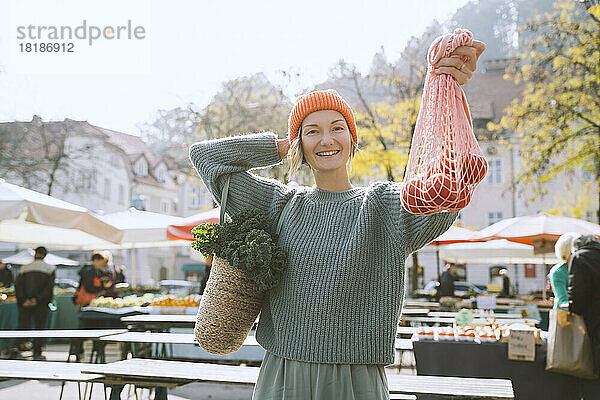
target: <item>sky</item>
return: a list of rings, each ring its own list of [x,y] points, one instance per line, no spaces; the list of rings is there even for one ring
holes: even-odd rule
[[[225,81],[263,71],[274,83],[283,83],[280,70],[300,73],[299,81],[288,90],[308,88],[325,80],[332,65],[342,58],[366,73],[374,55],[383,46],[389,59],[396,59],[411,36],[419,36],[433,20],[445,21],[468,0],[430,0],[426,2],[371,0],[328,1],[324,0],[280,1],[128,0],[78,1],[62,0],[7,0],[0,3],[0,121],[29,121],[35,114],[46,120],[86,120],[95,125],[139,136],[139,125],[153,120],[157,109],[170,109],[192,103],[201,107],[207,104]],[[43,42],[58,52],[41,51]]]

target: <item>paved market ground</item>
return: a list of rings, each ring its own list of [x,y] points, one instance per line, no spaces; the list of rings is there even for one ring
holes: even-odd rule
[[[250,400],[252,396],[252,388],[243,386],[205,383],[193,383],[181,387],[169,389],[168,394],[169,400]],[[0,399],[7,400],[37,400],[58,399],[61,387],[61,382],[35,381],[11,380],[0,382]],[[68,353],[68,344],[49,344],[44,354],[48,361],[65,361]],[[78,399],[76,383],[66,383],[63,400],[74,400]],[[117,361],[120,356],[119,348],[115,345],[108,345],[106,349],[107,362]],[[94,385],[92,400],[104,400],[101,385]],[[138,391],[139,399],[148,399],[148,390]],[[122,393],[122,399],[127,399],[128,386]],[[404,369],[400,373],[407,374],[412,374],[412,370]],[[132,388],[129,394],[131,399],[136,399]],[[397,373],[397,370],[389,369],[387,373]],[[89,345],[87,345],[85,353],[89,355]],[[410,353],[405,355],[410,358]],[[409,358],[404,360],[409,363]]]

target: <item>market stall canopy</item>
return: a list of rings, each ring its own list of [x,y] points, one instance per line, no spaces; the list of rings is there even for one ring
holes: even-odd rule
[[[176,224],[168,226],[166,232],[167,237],[172,240],[186,240],[190,241],[194,240],[191,233],[192,229],[201,224],[208,223],[219,223],[220,212],[220,208],[213,208],[213,209],[205,212],[193,215]]]
[[[108,250],[137,248],[168,247],[189,246],[189,242],[180,240],[164,240],[140,242],[133,243],[131,242],[113,243],[81,231],[76,229],[67,229],[51,226],[41,225],[20,220],[6,220],[0,222],[0,242],[9,242],[16,243],[20,246],[34,247],[42,245],[50,249],[61,250],[93,250],[104,249]],[[165,228],[163,226],[162,230],[164,235]]]
[[[572,232],[600,236],[600,225],[578,219],[553,215],[544,213],[541,213],[536,215],[517,217],[502,220],[479,231],[475,237],[481,240],[506,239],[518,243],[533,245],[536,240],[547,240],[554,243],[563,233]]]
[[[12,220],[17,222],[24,221],[37,224],[69,229],[76,229],[112,243],[120,243],[123,238],[123,231],[103,221],[83,207],[72,204],[38,192],[5,182],[5,180],[0,178],[0,226],[7,220]],[[9,239],[4,241],[15,242]]]
[[[558,261],[553,254],[541,255],[535,255],[533,246],[524,244],[511,242],[507,240],[502,239],[483,242],[458,243],[440,246],[440,257],[448,262],[457,263],[492,264],[556,264]]]
[[[454,226],[451,226],[446,232],[428,244],[431,245],[443,245],[447,244],[456,243],[468,242],[473,239],[476,232],[468,229]]]
[[[123,232],[123,237],[122,242],[131,243],[138,243],[164,241],[168,240],[166,233],[167,228],[173,224],[181,224],[185,219],[181,217],[174,216],[139,210],[132,208],[126,211],[119,212],[98,216],[101,220],[117,228]]]
[[[21,265],[31,264],[34,260],[35,251],[30,248],[27,249],[23,250],[18,253],[3,259],[2,258],[2,262],[7,263]],[[49,253],[48,253],[43,261],[51,265],[57,265],[78,266],[81,264],[77,261],[76,261]]]

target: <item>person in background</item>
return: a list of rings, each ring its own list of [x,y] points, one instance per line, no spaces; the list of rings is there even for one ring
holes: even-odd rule
[[[25,330],[30,329],[32,318],[33,320],[35,329],[46,329],[49,309],[48,304],[53,300],[53,290],[55,278],[55,266],[47,264],[43,261],[47,254],[46,247],[39,247],[35,249],[34,261],[22,267],[15,282],[15,290],[19,314],[18,329]],[[43,338],[34,338],[33,343],[33,356],[34,360],[44,360],[42,353]],[[18,349],[18,345],[23,342],[21,340],[16,342],[14,346]]]
[[[502,288],[500,293],[500,297],[510,297],[512,293],[510,281],[510,278],[508,277],[508,273],[507,269],[500,269],[499,274],[502,279]]]
[[[442,274],[440,278],[440,284],[435,297],[439,300],[441,297],[448,296],[454,297],[454,291],[455,287],[454,283],[457,279],[456,268],[453,264],[446,265],[446,270]]]
[[[108,252],[94,251],[91,258],[91,265],[88,264],[81,268],[79,272],[80,278],[79,287],[84,288],[86,292],[96,297],[105,295],[112,286],[112,280],[107,268],[110,259]],[[78,300],[77,303],[81,306],[87,306],[92,299],[81,296],[77,296]]]
[[[106,287],[110,288],[111,284],[107,283],[109,280],[106,276],[106,268],[110,259],[107,252],[98,251],[94,251],[91,257],[91,264],[87,264],[81,268],[79,272],[80,278],[78,290],[73,300],[77,305],[78,310],[82,307],[88,306],[93,299],[106,294]],[[82,358],[84,351],[83,344],[83,340],[72,340],[71,345],[70,353],[75,355],[77,363]],[[95,328],[84,326],[80,326],[80,328]]]
[[[13,283],[14,279],[12,270],[6,263],[0,262],[0,287],[10,287]]]
[[[569,263],[569,283],[568,294],[570,311],[583,316],[591,341],[596,370],[600,370],[600,253],[600,241],[595,235],[582,235],[573,242],[573,253]],[[598,393],[600,393],[600,379],[584,383],[585,399],[597,398]]]
[[[552,267],[549,273],[549,278],[554,296],[554,309],[561,309],[565,311],[569,311],[568,306],[568,294],[569,276],[568,263],[572,253],[573,242],[581,235],[573,232],[569,232],[560,236],[555,245],[555,253],[557,257],[561,261]]]

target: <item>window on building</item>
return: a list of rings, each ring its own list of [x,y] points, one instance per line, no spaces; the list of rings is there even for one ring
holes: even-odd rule
[[[488,225],[491,225],[503,219],[503,213],[499,211],[491,211],[493,212],[488,212]]]
[[[200,208],[201,206],[202,198],[202,194],[200,188],[197,186],[193,186],[191,191],[190,198],[190,208],[194,209],[195,208]]]
[[[524,274],[525,278],[536,278],[536,265],[534,264],[524,264]]]
[[[105,177],[104,182],[104,194],[103,192],[104,198],[109,199],[111,198],[111,183],[109,179]]]
[[[166,180],[166,169],[163,167],[159,167],[156,172],[156,177],[159,182],[165,182]]]
[[[135,174],[141,177],[142,177],[146,176],[148,172],[148,168],[146,160],[143,157],[139,159],[135,165],[135,171],[134,169]]]
[[[167,214],[169,214],[171,210],[170,209],[170,200],[161,199],[160,202],[160,213]]]
[[[125,204],[125,188],[123,184],[119,184],[119,188],[118,199],[119,204]]]
[[[489,185],[500,184],[502,183],[502,159],[490,159],[488,169],[488,177],[487,182]]]

